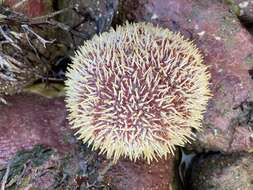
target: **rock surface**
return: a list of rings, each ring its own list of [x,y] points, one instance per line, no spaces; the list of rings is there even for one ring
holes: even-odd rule
[[[0,120],[0,163],[5,162],[19,150],[32,148],[35,144],[43,144],[57,149],[64,152],[71,150],[71,143],[67,141],[67,136],[71,134],[69,128],[67,124],[65,104],[64,103],[63,98],[48,99],[34,94],[20,94],[22,95],[11,96],[6,98],[8,105],[1,105],[0,110],[1,115]]]
[[[253,159],[253,155],[241,154],[237,154],[225,155],[217,154],[215,155],[204,156],[197,159],[193,162],[192,169],[190,173],[190,177],[188,181],[189,183],[187,186],[189,190],[217,190],[253,190],[253,164],[252,166]]]
[[[64,0],[62,1],[57,1],[56,7],[60,10],[69,7],[74,7],[74,9],[70,9],[66,12],[58,16],[57,19],[62,22],[66,24],[74,30],[79,32],[83,36],[77,36],[73,37],[67,33],[64,33],[64,39],[69,41],[73,46],[82,45],[83,43],[83,39],[90,39],[94,34],[98,34],[109,29],[111,26],[113,18],[117,11],[118,5],[118,0]]]
[[[106,178],[107,184],[111,184],[113,189],[122,190],[129,190],[127,189],[135,190],[139,190],[143,189],[148,190],[175,190],[179,189],[178,180],[176,173],[176,159],[171,158],[167,160],[159,160],[158,162],[154,162],[149,165],[145,162],[139,161],[135,163],[127,160],[121,160],[106,174]]]
[[[51,0],[28,0],[24,1],[16,0],[4,0],[3,5],[6,6],[7,6],[13,10],[18,11],[16,12],[21,12],[30,17],[34,17],[44,15],[52,11],[53,9],[53,1]]]
[[[237,14],[242,21],[246,23],[253,23],[253,1],[251,0],[225,0],[225,2],[229,5],[232,10],[233,11]]]
[[[212,77],[210,86],[213,94],[213,98],[210,102],[203,122],[205,130],[197,135],[197,142],[195,148],[205,148],[209,150],[219,150],[228,152],[233,151],[247,150],[253,147],[253,139],[252,141],[253,130],[251,122],[241,123],[241,119],[245,120],[250,115],[249,121],[252,120],[252,114],[248,114],[241,106],[251,104],[253,96],[252,80],[249,73],[253,67],[253,38],[246,29],[244,29],[234,14],[230,13],[228,7],[217,0],[212,1],[206,0],[169,0],[165,1],[161,0],[141,0],[135,1],[127,0],[121,2],[121,18],[133,21],[142,21],[151,22],[157,25],[171,29],[173,31],[179,31],[186,37],[192,39],[203,53],[205,63],[210,66],[210,70]],[[253,110],[252,105],[245,110]]]

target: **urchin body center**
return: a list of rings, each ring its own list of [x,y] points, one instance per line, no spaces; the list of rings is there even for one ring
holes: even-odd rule
[[[186,77],[182,67],[180,71],[177,67],[171,65],[172,61],[177,61],[178,65],[182,64],[180,61],[182,55],[177,55],[177,60],[170,55],[173,52],[167,51],[157,61],[157,57],[146,56],[142,58],[142,61],[138,62],[133,58],[142,57],[144,52],[127,51],[127,56],[132,58],[119,64],[120,59],[120,55],[112,53],[115,58],[109,58],[107,63],[105,60],[101,62],[94,56],[96,64],[90,79],[89,84],[94,87],[94,97],[98,97],[98,101],[94,102],[93,107],[95,111],[94,115],[93,124],[95,126],[94,135],[101,134],[101,138],[105,138],[108,133],[112,133],[115,138],[120,137],[127,140],[126,143],[138,139],[142,134],[142,138],[151,137],[159,141],[168,141],[170,137],[166,133],[166,121],[163,116],[169,117],[171,112],[181,113],[183,117],[187,117],[188,111],[184,105],[186,98],[181,92],[193,85],[185,79]],[[158,43],[153,40],[154,47],[149,48],[154,50]],[[114,52],[121,52],[115,45]],[[180,76],[177,80],[170,78],[175,77]],[[84,94],[89,93],[85,90]],[[161,134],[164,138],[160,138]],[[188,66],[185,63],[184,67]],[[182,84],[182,79],[185,82]]]

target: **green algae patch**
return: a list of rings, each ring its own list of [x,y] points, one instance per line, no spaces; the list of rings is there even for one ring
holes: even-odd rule
[[[26,176],[26,172],[28,172],[29,168],[33,168],[32,167],[36,168],[40,166],[49,159],[49,158],[53,153],[53,151],[43,146],[37,145],[39,146],[35,146],[32,150],[27,150],[18,152],[14,157],[14,158],[10,160],[6,167],[4,167],[0,168],[0,180],[5,183],[5,189],[10,189],[8,190],[17,189],[23,189],[21,188],[28,185],[30,180],[28,176]]]

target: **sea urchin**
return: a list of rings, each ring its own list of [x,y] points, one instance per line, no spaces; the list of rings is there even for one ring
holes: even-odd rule
[[[194,44],[190,41],[186,40],[179,34],[173,33],[167,29],[155,27],[151,24],[143,23],[127,24],[101,34],[88,41],[78,50],[73,58],[73,63],[68,70],[66,85],[66,100],[70,123],[84,143],[92,146],[94,150],[99,149],[101,153],[106,153],[107,157],[117,161],[121,156],[128,157],[134,161],[138,158],[144,158],[149,162],[158,157],[166,156],[174,151],[176,145],[182,146],[193,137],[192,129],[199,130],[205,109],[210,96],[209,83],[210,75],[207,70],[207,66],[202,63],[202,57]]]

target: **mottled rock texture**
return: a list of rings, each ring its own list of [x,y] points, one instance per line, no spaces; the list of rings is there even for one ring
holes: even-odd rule
[[[230,7],[233,12],[243,21],[241,22],[249,23],[253,23],[253,1],[251,0],[224,0]]]
[[[139,190],[143,189],[148,190],[177,190],[179,187],[178,183],[178,179],[176,171],[176,159],[171,158],[167,160],[161,160],[161,159],[157,162],[152,162],[149,166],[146,162],[138,161],[136,163],[126,160],[120,160],[114,167],[113,165],[111,169],[106,175],[106,180],[108,184],[111,184],[114,189],[121,190],[126,190],[130,189],[135,190]]]
[[[202,189],[209,190],[253,190],[253,164],[252,166],[253,159],[253,155],[243,154],[233,154],[229,155],[213,154],[215,155],[204,156],[199,157],[194,160],[190,174],[190,178],[188,180],[188,184],[187,186],[189,190],[204,190]]]
[[[3,3],[4,6],[8,6],[9,7],[13,10],[18,11],[16,12],[21,12],[30,17],[34,17],[43,15],[48,13],[53,10],[52,4],[53,6],[53,1],[51,0],[28,0],[24,1],[18,0],[4,0]]]
[[[72,43],[73,46],[82,45],[83,43],[83,38],[87,39],[91,38],[95,34],[97,34],[107,30],[110,28],[113,18],[117,11],[118,5],[118,0],[64,0],[60,1],[57,1],[56,6],[59,10],[69,7],[75,7],[72,9],[70,9],[64,13],[58,16],[56,19],[66,24],[74,30],[79,32],[81,36],[74,36],[74,37],[67,33],[63,34],[65,39]]]
[[[0,118],[0,163],[6,162],[11,156],[19,150],[24,149],[32,148],[35,144],[42,144],[50,146],[48,147],[53,147],[61,151],[68,151],[71,147],[71,143],[67,141],[67,137],[71,134],[67,123],[65,106],[63,98],[48,99],[34,94],[19,94],[21,95],[11,96],[5,99],[8,101],[8,105],[1,105],[0,108],[1,117]]]

